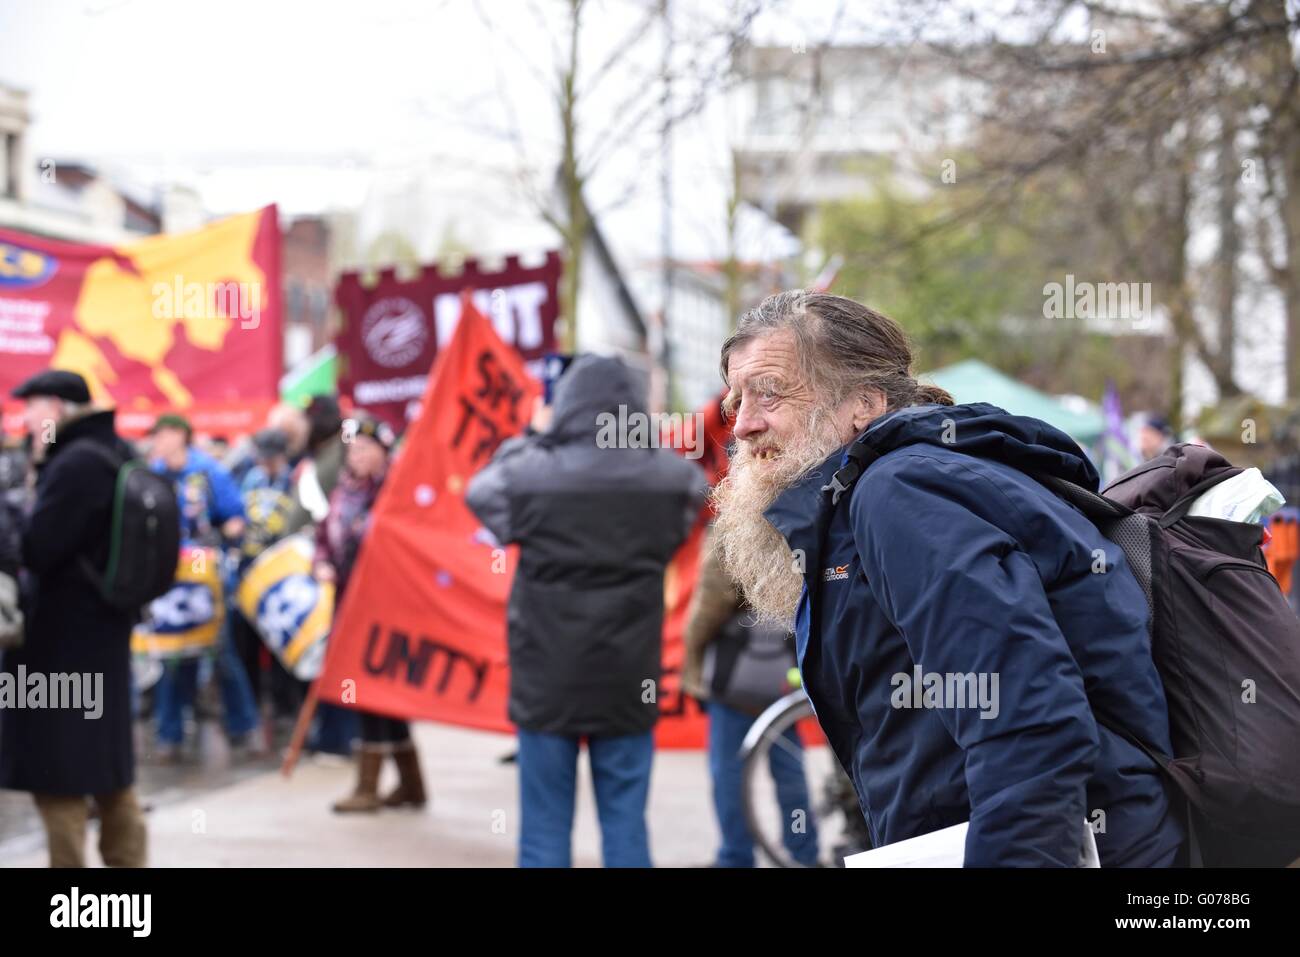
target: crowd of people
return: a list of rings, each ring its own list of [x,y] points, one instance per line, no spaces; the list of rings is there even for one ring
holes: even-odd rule
[[[735,444],[728,473],[711,493],[715,516],[689,615],[683,689],[707,704],[713,800],[721,839],[716,866],[753,867],[755,849],[741,810],[739,747],[765,699],[716,686],[706,662],[758,641],[777,647],[780,669],[795,669],[831,748],[855,791],[869,843],[885,845],[967,822],[965,863],[998,866],[1076,866],[1084,824],[1102,810],[1106,826],[1091,832],[1103,866],[1169,866],[1189,863],[1188,810],[1158,759],[1178,744],[1149,630],[1148,581],[1058,487],[1096,492],[1098,472],[1076,442],[1048,424],[953,398],[914,379],[909,343],[894,321],[850,299],[798,291],[772,297],[743,316],[720,356]],[[87,813],[96,809],[106,864],[143,865],[146,833],[134,787],[131,615],[106,599],[88,574],[106,563],[117,470],[113,463],[139,456],[176,490],[182,545],[219,553],[227,596],[262,551],[286,535],[313,531],[315,577],[345,595],[371,512],[401,442],[386,424],[356,409],[347,425],[334,398],[276,407],[263,429],[234,443],[200,443],[184,416],[162,414],[138,449],[125,444],[78,374],[49,370],[21,385],[31,476],[0,509],[0,640],[7,641],[3,669],[105,674],[105,721],[51,708],[0,713],[0,786],[33,793],[56,866],[81,864]],[[497,542],[520,546],[507,617],[510,672],[509,716],[518,731],[521,866],[569,866],[579,750],[588,749],[606,866],[651,866],[646,819],[658,705],[643,683],[661,670],[664,572],[711,494],[702,468],[665,447],[595,441],[601,414],[645,409],[644,388],[620,359],[584,354],[570,364],[523,434],[504,442],[468,485],[465,502]],[[263,715],[295,715],[305,688],[263,648],[255,627],[232,601],[211,654],[168,661],[151,692],[156,761],[183,760],[186,722],[206,686],[217,689],[225,732],[236,748],[256,753],[270,742]],[[424,805],[428,797],[408,722],[322,703],[308,748],[356,758],[356,787],[332,808],[348,815]],[[922,674],[993,679],[992,698],[960,703],[897,693],[896,678]],[[770,768],[783,817],[810,809],[799,736],[791,731]],[[1166,424],[1152,420],[1143,444],[1173,474],[1194,460],[1225,478],[1227,462],[1173,445]],[[818,820],[782,835],[793,860],[818,865]],[[391,754],[399,772],[397,789],[379,794],[380,769]],[[1268,845],[1278,860],[1295,848]]]
[[[359,410],[345,424],[336,400],[319,396],[303,409],[278,405],[262,430],[229,444],[223,437],[199,436],[180,413],[163,413],[135,446],[115,435],[112,409],[96,409],[80,376],[51,370],[15,391],[26,404],[28,482],[11,481],[0,570],[26,585],[28,613],[25,642],[7,652],[4,668],[39,667],[50,673],[111,665],[110,722],[70,724],[53,712],[5,715],[0,786],[33,792],[49,835],[52,864],[81,864],[85,815],[59,823],[51,806],[101,809],[104,862],[125,865],[144,863],[144,827],[135,790],[131,720],[139,717],[153,729],[152,763],[173,764],[188,761],[187,732],[208,702],[237,755],[260,756],[274,739],[263,720],[287,722],[297,714],[306,688],[265,649],[256,627],[233,599],[241,576],[264,549],[285,536],[310,530],[315,548],[313,575],[343,596],[398,439],[387,425]],[[520,544],[522,559],[510,606],[511,718],[519,727],[521,866],[568,865],[579,748],[589,749],[608,866],[648,866],[651,860],[645,820],[658,706],[642,693],[645,676],[659,673],[664,569],[696,520],[709,488],[702,469],[668,449],[600,448],[592,440],[592,425],[601,411],[644,408],[644,392],[630,368],[617,359],[584,355],[570,365],[550,404],[541,404],[524,435],[506,442],[468,488],[467,501],[499,542]],[[208,654],[166,659],[150,688],[137,688],[130,665],[131,616],[108,612],[83,566],[102,567],[109,530],[114,470],[76,448],[89,429],[123,461],[138,456],[175,488],[183,548],[203,548],[218,556],[226,606],[219,635]],[[408,722],[321,702],[306,746],[311,753],[355,757],[357,778],[353,791],[332,806],[340,814],[425,805],[425,785]],[[754,715],[716,702],[710,754],[722,840],[718,866],[752,866],[755,858],[739,808],[738,745]],[[692,610],[691,638],[699,652],[726,623],[734,629],[743,620],[743,602],[716,621],[713,606],[736,598],[710,561]],[[787,759],[779,778],[784,802],[807,807],[801,767]],[[58,639],[80,606],[97,657]],[[390,754],[399,772],[396,789],[379,794],[381,768]],[[817,861],[816,826],[799,837],[800,860]],[[62,510],[66,482],[86,490],[75,514]],[[67,545],[59,560],[38,558],[38,538]],[[130,854],[117,850],[119,832],[132,834]],[[85,754],[92,750],[112,768],[97,771]],[[63,606],[60,618],[42,610],[48,603]]]
[[[103,674],[105,692],[102,718],[87,722],[79,712],[57,707],[7,709],[0,717],[0,787],[31,792],[46,829],[53,866],[81,865],[86,821],[92,813],[101,818],[101,853],[106,864],[136,866],[145,863],[144,824],[134,787],[136,757],[132,726],[137,718],[151,725],[154,739],[146,758],[159,766],[184,762],[196,743],[191,732],[205,708],[216,709],[235,757],[266,755],[276,738],[268,721],[282,726],[295,719],[307,688],[270,653],[234,598],[240,578],[266,548],[288,535],[314,531],[317,574],[335,581],[341,594],[394,441],[387,427],[360,413],[346,443],[339,403],[330,396],[316,397],[304,408],[284,404],[273,409],[264,428],[230,446],[221,436],[197,437],[190,423],[177,412],[160,415],[146,436],[132,444],[116,434],[114,409],[94,405],[86,381],[74,372],[48,369],[13,391],[24,403],[24,440],[5,448],[0,513],[0,647],[6,674]],[[180,527],[178,563],[186,556],[212,557],[220,584],[220,629],[207,653],[161,657],[154,677],[132,667],[131,637],[142,616],[113,606],[96,583],[108,560],[119,471],[131,461],[144,462],[174,489]],[[377,738],[368,725],[380,721],[379,740],[395,747],[403,784],[385,804],[423,804],[423,789],[412,747],[388,721],[322,704],[307,745],[312,753],[350,757],[359,724],[365,741]]]

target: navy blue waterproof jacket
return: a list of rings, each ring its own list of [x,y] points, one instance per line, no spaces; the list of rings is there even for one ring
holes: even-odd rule
[[[844,450],[780,496],[765,514],[805,563],[805,592],[798,611],[795,640],[805,687],[834,752],[854,783],[876,845],[900,841],[969,820],[966,866],[1076,866],[1085,820],[1093,823],[1102,866],[1167,866],[1174,863],[1184,836],[1155,764],[1140,749],[1099,724],[1098,717],[1165,754],[1171,750],[1164,692],[1150,653],[1145,599],[1120,550],[1081,515],[1025,472],[1048,472],[1096,491],[1098,473],[1070,438],[1045,422],[1009,414],[989,404],[911,407],[880,418],[861,437],[880,454],[835,506],[824,487],[847,458]]]

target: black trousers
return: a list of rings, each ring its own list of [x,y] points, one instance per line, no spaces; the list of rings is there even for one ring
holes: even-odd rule
[[[227,612],[230,618],[231,637],[236,655],[243,665],[249,681],[255,701],[259,703],[262,699],[262,686],[261,651],[263,647],[260,636],[233,602],[229,606]]]
[[[360,710],[361,737],[364,744],[398,744],[407,742],[410,738],[409,723],[402,719],[397,719]]]
[[[232,604],[230,608],[232,635],[237,655],[242,662],[248,675],[254,698],[259,705],[269,693],[275,716],[296,717],[304,699],[309,683],[295,678],[264,645],[259,634],[238,608]],[[269,660],[269,668],[263,668],[263,660]]]

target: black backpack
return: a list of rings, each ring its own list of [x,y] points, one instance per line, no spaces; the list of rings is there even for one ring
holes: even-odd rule
[[[1261,547],[1262,526],[1186,514],[1196,498],[1213,486],[1241,472],[1215,453],[1193,446],[1174,446],[1161,456],[1116,479],[1102,496],[1053,476],[1034,476],[1091,520],[1107,538],[1119,545],[1148,600],[1153,654],[1168,700],[1173,755],[1161,755],[1123,729],[1123,715],[1098,716],[1098,721],[1137,744],[1159,764],[1190,805],[1188,818],[1192,864],[1283,866],[1300,855],[1300,620],[1267,568]]]
[[[180,547],[180,518],[179,507],[172,481],[150,470],[143,461],[117,454],[97,442],[85,441],[82,446],[112,466],[117,474],[112,508],[107,566],[101,573],[83,557],[83,566],[107,603],[118,609],[136,611],[166,592],[174,582]]]

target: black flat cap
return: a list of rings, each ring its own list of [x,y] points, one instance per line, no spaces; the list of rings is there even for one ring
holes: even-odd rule
[[[76,403],[89,403],[91,399],[90,393],[85,379],[79,374],[65,370],[49,369],[32,376],[13,390],[11,394],[14,398],[53,397]]]

